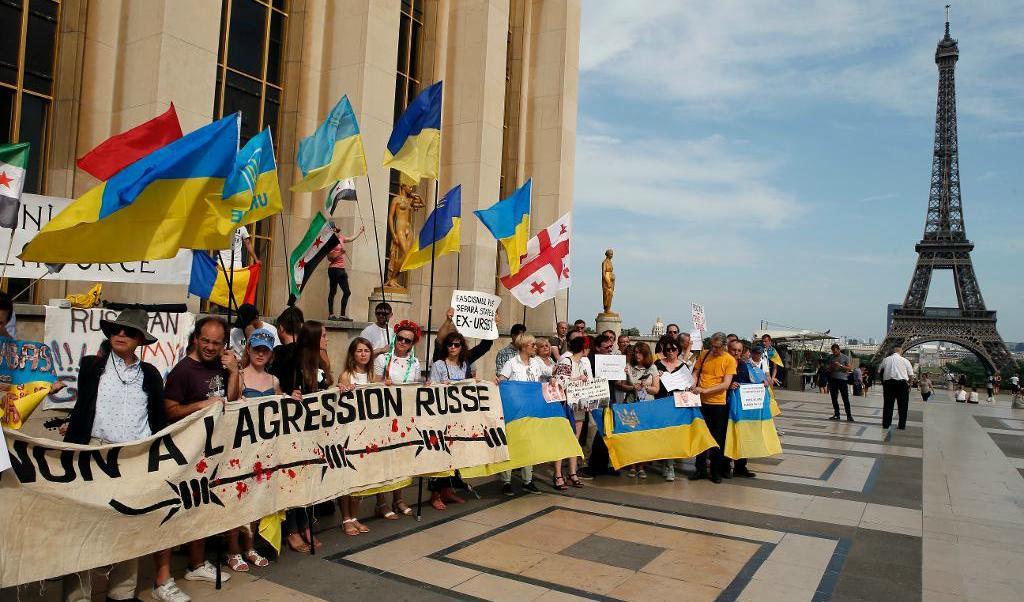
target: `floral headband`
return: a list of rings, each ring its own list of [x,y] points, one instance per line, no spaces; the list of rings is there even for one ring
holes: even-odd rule
[[[414,344],[420,340],[421,336],[421,327],[411,320],[402,320],[397,323],[393,327],[395,334],[403,330],[408,330],[414,332]]]

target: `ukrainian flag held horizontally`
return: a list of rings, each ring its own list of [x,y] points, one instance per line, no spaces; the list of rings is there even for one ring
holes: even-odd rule
[[[530,218],[532,187],[532,177],[511,195],[487,209],[473,211],[477,216],[500,243],[505,250],[509,268],[509,275],[515,275],[520,270],[520,258],[527,253],[527,246],[530,236]]]
[[[610,411],[606,408],[593,410],[594,419],[608,449],[610,458],[615,469],[642,462],[666,459],[694,457],[701,452],[717,446],[711,435],[699,409],[695,407],[676,408],[673,397],[625,404],[615,404]]]
[[[432,259],[447,253],[459,252],[460,246],[461,222],[461,185],[457,185],[444,196],[438,204],[437,208],[427,217],[416,241],[416,246],[410,251],[401,267],[401,271],[406,271],[418,268],[431,262]]]
[[[439,170],[442,98],[442,82],[439,81],[423,91],[412,101],[398,120],[388,141],[384,157],[383,165],[398,170],[417,182],[422,178],[438,179]]]
[[[335,181],[367,174],[367,169],[359,126],[347,96],[343,96],[314,134],[300,141],[296,160],[304,177],[290,189],[293,191],[308,192],[330,187]]]
[[[508,461],[460,469],[460,474],[465,478],[485,476],[529,465],[534,465],[584,455],[561,403],[548,403],[543,396],[541,382],[503,381],[498,385],[505,422],[505,430],[509,453]]]
[[[250,224],[280,212],[283,208],[270,129],[267,128],[249,141],[238,153],[231,173],[225,183],[222,201],[230,210],[229,219],[219,223],[219,229],[222,234],[230,234],[240,226]]]
[[[231,172],[238,149],[239,131],[239,114],[234,114],[198,129],[134,162],[77,199],[55,217],[26,245],[19,258],[40,263],[110,263],[171,258],[182,248],[201,249],[222,249],[230,246],[230,235],[219,232],[218,223],[228,219],[229,208],[207,203],[207,197],[221,195],[226,179]]]

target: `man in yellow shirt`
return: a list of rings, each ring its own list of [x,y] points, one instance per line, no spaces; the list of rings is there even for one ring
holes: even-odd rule
[[[728,421],[727,392],[737,371],[737,361],[725,350],[726,334],[717,331],[710,339],[710,350],[703,352],[696,363],[697,385],[692,391],[701,396],[701,412],[712,436],[719,447],[700,453],[696,459],[696,472],[688,478],[693,481],[708,478],[714,483],[720,483],[722,475],[728,475],[728,462],[721,453],[724,448]],[[710,462],[710,478],[707,470]]]

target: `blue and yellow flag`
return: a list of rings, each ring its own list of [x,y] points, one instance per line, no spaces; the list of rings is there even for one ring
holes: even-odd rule
[[[223,249],[230,246],[230,234],[223,234],[217,226],[229,216],[230,208],[207,202],[207,198],[221,196],[226,178],[231,174],[238,148],[239,132],[239,115],[234,114],[192,132],[129,165],[76,200],[51,220],[24,248],[19,256],[22,260],[44,263],[111,263],[172,258],[183,248],[200,249]]]
[[[784,365],[779,354],[776,349],[772,346],[765,349],[765,353],[766,353],[770,362],[776,365],[781,368],[784,368]]]
[[[427,218],[418,236],[415,247],[410,251],[401,267],[401,271],[406,271],[418,268],[431,262],[433,256],[435,258],[447,253],[459,252],[460,248],[461,220],[461,185],[457,185],[440,200],[436,208]]]
[[[221,202],[230,209],[229,218],[218,225],[222,234],[232,234],[237,228],[260,220],[280,212],[283,207],[270,129],[268,128],[251,139],[237,154],[233,169],[225,183]]]
[[[505,249],[509,267],[509,275],[515,275],[520,270],[520,258],[526,254],[529,239],[532,184],[532,177],[511,195],[487,209],[474,211],[477,216]]]
[[[610,408],[592,410],[593,417],[608,449],[610,458],[615,469],[638,463],[656,460],[693,457],[700,453],[717,445],[710,433],[698,407],[676,407],[672,396],[660,399],[624,404],[615,404]]]
[[[439,172],[442,99],[442,82],[439,81],[423,91],[412,101],[398,120],[388,141],[384,157],[383,165],[398,170],[416,182],[423,178],[437,179]]]
[[[367,174],[367,166],[359,126],[347,96],[343,96],[314,134],[300,141],[296,160],[304,177],[290,189],[293,191],[309,192],[326,188],[338,180]]]
[[[524,466],[540,464],[584,455],[561,402],[548,403],[543,396],[542,383],[536,382],[502,381],[499,385],[500,398],[505,420],[505,430],[509,453],[509,461],[459,469],[464,478],[481,477]]]
[[[781,445],[772,418],[772,393],[769,388],[765,393],[764,402],[759,409],[742,409],[740,389],[730,389],[727,394],[729,415],[726,436],[724,455],[733,459],[766,457],[782,453]],[[763,384],[766,379],[764,373],[756,366],[747,364],[752,384]]]
[[[8,390],[0,392],[0,425],[13,429],[20,429],[24,422],[49,393],[52,385],[56,380],[52,351],[49,346],[40,342],[16,340],[4,337],[0,339],[0,373],[10,378]]]

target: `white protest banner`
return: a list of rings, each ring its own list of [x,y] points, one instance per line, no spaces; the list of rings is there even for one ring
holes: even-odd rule
[[[691,372],[685,365],[681,365],[675,372],[663,372],[660,376],[660,381],[667,391],[680,391],[688,389],[694,386],[695,382]]]
[[[741,401],[741,406],[743,410],[759,410],[763,408],[766,394],[766,389],[765,385],[761,383],[755,384],[743,384],[739,385],[739,390]]]
[[[482,382],[439,385],[368,386],[345,392],[333,388],[295,400],[288,396],[264,397],[206,407],[144,440],[125,444],[96,446],[68,444],[7,431],[12,467],[0,480],[0,505],[6,516],[0,523],[0,583],[5,587],[46,579],[130,559],[223,532],[285,509],[306,506],[404,478],[506,461],[510,457],[498,386]]]
[[[12,467],[6,443],[6,438],[2,429],[0,429],[0,473]]]
[[[625,369],[626,365],[626,356],[619,354],[599,354],[594,356],[595,360],[595,377],[605,379],[611,381],[620,381],[626,379]]]
[[[452,295],[451,306],[454,310],[453,322],[457,330],[465,337],[487,340],[495,340],[499,337],[496,322],[497,309],[501,301],[500,297],[491,294],[473,291],[454,290]]]
[[[105,337],[100,328],[100,319],[114,320],[119,312],[111,309],[66,309],[47,306],[43,341],[52,348],[57,378],[69,386],[48,398],[43,409],[62,408],[70,409],[77,400],[77,379],[79,364],[83,356],[95,354]],[[190,313],[151,312],[149,316],[148,331],[158,339],[156,343],[139,347],[138,353],[141,359],[154,365],[165,377],[172,367],[185,356],[189,336],[194,326],[195,316]]]
[[[590,409],[598,407],[603,403],[607,404],[610,398],[607,379],[595,379],[585,382],[576,381],[570,382],[566,389],[567,403],[572,406],[578,406],[583,405]]]
[[[36,279],[46,275],[47,280],[75,280],[97,282],[120,282],[146,284],[163,284],[188,285],[190,277],[192,257],[190,249],[181,250],[175,258],[150,261],[137,261],[109,264],[66,264],[57,273],[49,274],[46,265],[33,262],[23,262],[16,257],[27,243],[55,216],[71,203],[73,199],[22,194],[17,223],[15,229],[0,229],[0,247],[5,248],[10,244],[12,249],[6,265],[6,277]]]
[[[700,407],[701,403],[700,397],[699,395],[689,391],[673,391],[674,402],[674,406],[678,408],[689,407]]]
[[[699,305],[691,302],[692,312],[692,318],[694,329],[702,333],[707,330],[705,313],[703,305]]]
[[[702,346],[703,340],[701,331],[694,330],[690,332],[691,342],[691,351],[698,351],[702,350]]]

